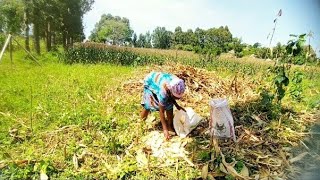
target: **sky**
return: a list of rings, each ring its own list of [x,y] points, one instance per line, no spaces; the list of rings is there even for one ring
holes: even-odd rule
[[[320,55],[320,0],[115,0],[95,0],[92,9],[84,17],[85,34],[88,38],[96,23],[100,20],[101,15],[109,13],[114,16],[127,17],[130,21],[130,26],[137,34],[144,33],[148,31],[152,32],[157,26],[166,27],[167,30],[174,31],[175,27],[180,26],[184,32],[188,29],[194,30],[198,27],[202,29],[208,29],[213,27],[228,26],[234,37],[241,38],[244,43],[253,44],[258,42],[265,46],[269,45],[268,35],[272,30],[274,26],[273,21],[281,8],[283,13],[279,18],[272,42],[272,46],[278,42],[285,44],[290,38],[289,34],[302,34],[312,31],[314,34],[310,40],[313,47]]]

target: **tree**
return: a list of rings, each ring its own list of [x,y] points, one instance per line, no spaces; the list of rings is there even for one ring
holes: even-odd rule
[[[130,27],[129,20],[126,18],[122,18],[118,16],[113,17],[111,14],[105,15],[106,14],[102,15],[100,20],[96,25],[89,38],[94,41],[99,42],[104,42],[109,41],[107,42],[112,42],[112,44],[116,44],[121,45],[125,42],[126,42],[130,41],[133,32]]]
[[[15,34],[20,34],[23,26],[23,4],[21,1],[17,0],[1,0],[0,3],[0,14],[1,26],[0,24],[1,31],[8,33]]]
[[[284,53],[284,48],[279,41],[276,46],[276,47],[273,48],[273,57],[277,58],[282,56]]]
[[[81,41],[84,39],[83,26],[82,19],[84,14],[90,10],[94,0],[71,0],[67,1],[61,0],[23,0],[24,4],[24,19],[26,27],[25,31],[26,33],[26,46],[27,48],[29,26],[31,25],[33,30],[34,47],[35,47],[37,53],[40,54],[40,40],[41,38],[45,39],[46,43],[46,47],[47,51],[51,51],[52,45],[55,46],[57,42],[56,39],[59,39],[59,43],[62,44],[65,49],[75,41]]]
[[[146,42],[145,43],[145,47],[148,48],[152,48],[152,43],[151,45],[152,37],[152,36],[149,31],[147,31],[145,37]]]
[[[40,54],[40,29],[41,25],[43,22],[43,16],[41,16],[41,12],[42,6],[43,5],[42,1],[38,0],[33,0],[32,3],[32,13],[31,18],[33,25],[33,31],[34,47],[37,54]]]
[[[242,40],[238,38],[233,38],[233,43],[234,47],[233,48],[235,52],[236,57],[242,58],[241,57],[243,56],[243,52],[242,52],[245,46],[246,45],[242,44]]]
[[[132,41],[132,45],[135,47],[137,47],[137,36],[135,32],[133,35]]]
[[[186,42],[187,45],[191,45],[192,47],[197,45],[197,40],[196,36],[193,32],[192,29],[188,29],[186,33],[185,32]]]
[[[260,46],[262,45],[258,42],[254,43],[253,47],[256,48],[262,47]]]
[[[139,38],[137,42],[137,47],[145,47],[146,43],[146,38],[144,34],[143,36],[142,32],[139,36]]]
[[[153,38],[154,47],[157,48],[163,49],[167,49],[171,46],[170,45],[171,36],[173,33],[166,30],[165,27],[157,27],[153,32],[152,36]]]
[[[205,44],[205,30],[198,28],[196,28],[194,33],[196,38],[197,44],[197,46],[201,49],[203,49]]]
[[[228,43],[232,42],[232,35],[227,27],[225,28],[221,26],[222,27],[216,28],[211,28],[206,31],[206,33],[205,46],[210,49],[215,48],[219,48],[222,52],[226,52]]]
[[[29,34],[30,29],[29,25],[30,21],[31,7],[31,0],[25,0],[23,1],[24,5],[24,17],[23,15],[24,20],[25,40],[25,48],[29,51],[30,51]]]
[[[181,27],[179,26],[178,25],[175,29],[175,30],[173,34],[173,45],[175,46],[180,45],[184,45],[185,43],[185,41],[184,32],[183,32]]]

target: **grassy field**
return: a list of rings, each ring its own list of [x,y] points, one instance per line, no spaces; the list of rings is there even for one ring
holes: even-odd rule
[[[211,175],[220,178],[232,179],[235,174],[224,173],[219,166],[221,159],[220,155],[213,161],[210,156],[211,152],[208,146],[208,134],[194,135],[190,137],[186,149],[189,153],[187,157],[193,164],[182,158],[173,158],[171,165],[164,166],[167,161],[160,161],[157,157],[150,156],[149,150],[145,148],[143,138],[158,128],[159,122],[157,114],[153,114],[146,123],[139,120],[141,88],[140,82],[146,73],[152,70],[182,71],[187,68],[181,65],[179,69],[171,64],[162,66],[120,66],[109,64],[79,64],[67,65],[60,62],[55,56],[48,54],[39,57],[41,65],[40,67],[29,59],[25,59],[25,53],[17,51],[12,64],[7,53],[0,64],[0,179],[36,179],[40,176],[48,176],[52,179],[98,179],[102,178],[115,179],[199,179],[207,164],[208,171]],[[239,150],[228,142],[222,143],[222,151],[228,154],[227,161],[237,160],[237,164],[242,167],[235,168],[240,172],[245,163],[248,168],[252,178],[256,174],[265,177],[259,168],[269,167],[268,163],[250,166],[249,153],[254,153],[263,160],[263,154],[250,148],[250,143],[259,144],[263,137],[267,137],[265,146],[257,145],[257,149],[266,149],[266,146],[271,146],[272,158],[276,159],[277,155],[282,148],[298,145],[299,140],[303,138],[303,133],[308,133],[313,121],[313,114],[319,110],[320,94],[320,86],[319,71],[307,76],[303,81],[303,101],[297,102],[286,96],[283,101],[283,106],[285,110],[279,119],[261,119],[269,124],[262,127],[255,124],[252,117],[267,117],[259,108],[258,98],[261,87],[270,87],[271,75],[263,71],[255,74],[245,74],[234,71],[237,67],[251,66],[252,60],[244,60],[240,63],[245,65],[237,66],[238,60],[230,60],[234,65],[233,69],[229,69],[224,63],[206,68],[212,71],[203,73],[204,77],[197,77],[199,82],[211,82],[210,78],[221,85],[216,89],[211,86],[213,92],[219,92],[230,100],[231,108],[235,115],[236,125],[242,130],[237,130],[237,137],[243,135],[244,142],[240,143],[238,147],[243,148],[244,157],[238,151],[234,157],[231,152]],[[218,93],[216,95],[204,96],[195,103],[186,98],[182,105],[194,107],[208,121],[208,98],[219,97]],[[239,94],[232,93],[232,84],[236,73],[238,77]],[[282,160],[282,170],[286,167],[284,162],[294,155],[288,155]],[[266,177],[281,177],[281,174],[275,175],[273,170]],[[249,131],[255,132],[252,136],[242,133]],[[183,143],[183,140],[175,138],[173,142]],[[259,139],[258,143],[252,140],[253,136]],[[266,133],[262,136],[257,133],[259,131]],[[200,70],[194,73],[203,72]]]

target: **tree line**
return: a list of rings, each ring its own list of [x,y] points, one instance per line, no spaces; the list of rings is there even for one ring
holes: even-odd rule
[[[96,24],[89,37],[90,42],[91,41],[115,45],[147,48],[172,49],[190,51],[211,56],[218,56],[222,53],[233,52],[236,57],[240,57],[248,55],[253,55],[256,57],[265,59],[270,58],[276,58],[286,53],[286,44],[283,45],[279,44],[271,49],[261,46],[258,42],[253,45],[243,43],[241,39],[233,36],[231,32],[227,26],[214,27],[207,29],[196,28],[195,30],[190,29],[184,30],[178,25],[173,31],[168,30],[164,27],[156,27],[153,31],[144,33],[136,34],[130,26],[130,22],[128,18],[103,14],[100,19]],[[75,42],[80,42],[85,39],[83,23],[83,17],[86,12],[90,11],[94,0],[0,0],[0,46],[5,40],[4,34],[23,35],[25,38],[25,48],[30,51],[30,39],[33,39],[33,46],[36,52],[40,55],[40,39],[44,39],[46,51],[51,51],[56,49],[57,45],[61,45],[66,49]],[[303,38],[309,37],[309,45],[302,44],[306,41],[299,44],[302,48],[300,60],[293,61],[299,64],[307,62],[317,62],[315,52],[310,45],[310,38],[309,34]]]
[[[122,18],[118,16],[113,16],[110,14],[104,14],[96,25],[89,38],[90,41],[106,43],[114,45],[128,46],[144,48],[175,49],[179,50],[192,51],[203,54],[215,56],[218,56],[222,53],[233,52],[236,57],[241,57],[251,55],[258,58],[267,59],[279,58],[280,57],[287,53],[286,48],[289,44],[283,44],[278,43],[275,47],[271,48],[263,47],[258,42],[252,45],[243,43],[241,39],[233,36],[228,27],[229,26],[221,26],[218,28],[212,28],[206,29],[196,28],[193,32],[192,28],[185,31],[179,26],[176,27],[173,32],[168,30],[164,27],[156,27],[152,32],[148,31],[145,34],[141,33],[138,35],[131,29],[129,20],[126,18]],[[310,45],[310,40],[308,45],[305,44],[308,35],[302,36],[303,37],[295,47],[302,49],[300,53],[292,63],[297,64],[303,64],[307,62],[316,62],[317,60],[315,52]],[[298,37],[294,35],[290,35],[293,37]]]
[[[195,31],[189,29],[184,32],[180,26],[175,28],[174,32],[169,31],[164,27],[156,27],[151,34],[148,30],[145,34],[141,33],[138,36],[130,27],[129,19],[117,16],[113,16],[110,14],[104,14],[96,25],[89,38],[90,41],[107,43],[115,45],[129,45],[135,47],[151,48],[170,49],[175,49],[200,52],[211,52],[217,54],[222,52],[226,52],[235,46],[240,40],[233,38],[228,26],[216,28],[211,28],[207,30],[196,28]]]
[[[30,51],[30,38],[33,38],[33,46],[36,52],[40,55],[40,39],[44,39],[46,50],[49,51],[53,50],[57,45],[61,45],[65,48],[77,41],[82,41],[85,37],[83,30],[83,15],[90,10],[94,0],[67,0],[69,1],[61,0],[0,0],[0,33],[4,34],[24,35],[25,39],[25,48]]]

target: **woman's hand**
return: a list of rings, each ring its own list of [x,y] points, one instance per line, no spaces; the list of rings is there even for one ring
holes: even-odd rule
[[[177,104],[176,107],[178,110],[183,110],[185,112],[187,111],[182,107]]]

